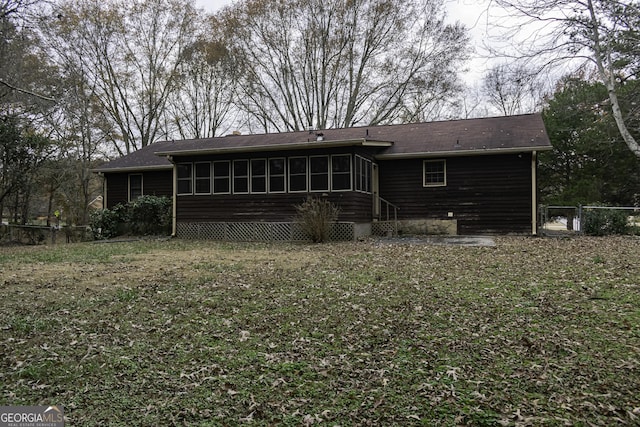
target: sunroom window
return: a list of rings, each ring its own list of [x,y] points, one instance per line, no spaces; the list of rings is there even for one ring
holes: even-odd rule
[[[372,162],[369,160],[359,156],[355,156],[355,190],[367,193],[371,193],[372,167]]]
[[[310,191],[329,191],[329,156],[313,156],[309,158],[310,166]]]
[[[233,165],[233,193],[249,193],[249,164],[248,160],[234,160]]]
[[[285,166],[285,158],[270,158],[269,161],[269,192],[274,193],[285,192],[286,173]]]
[[[208,162],[204,162],[202,163],[195,163],[195,194],[211,194],[211,164]]]
[[[290,157],[289,160],[289,192],[303,192],[307,191],[307,157]]]
[[[351,155],[347,154],[348,155],[335,155],[331,156],[332,170],[331,178],[332,182],[332,191],[342,191],[351,189]]]
[[[213,163],[213,192],[216,194],[226,194],[230,193],[230,161],[217,161]]]
[[[266,166],[266,159],[251,159],[251,193],[266,193],[266,179],[267,175]]]

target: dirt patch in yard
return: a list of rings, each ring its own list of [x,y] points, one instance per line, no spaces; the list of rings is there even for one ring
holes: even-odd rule
[[[78,262],[64,262],[64,256],[54,257],[55,261],[39,260],[37,255],[70,249],[66,246],[40,246],[34,247],[16,246],[10,249],[16,256],[16,262],[5,264],[0,272],[0,283],[5,291],[11,291],[12,285],[19,287],[21,292],[46,288],[60,292],[90,290],[96,291],[112,289],[120,287],[143,286],[147,284],[187,281],[200,277],[208,271],[243,269],[248,266],[264,266],[286,270],[290,269],[311,268],[321,261],[317,256],[317,252],[306,246],[292,247],[291,245],[273,246],[266,250],[260,250],[261,245],[238,243],[233,250],[229,250],[229,245],[203,242],[180,242],[178,250],[162,248],[162,244],[152,244],[157,248],[140,254],[119,254],[117,248],[107,260],[101,259],[89,259]],[[139,241],[133,242],[119,242],[110,244],[125,248],[130,244],[147,244]],[[82,244],[89,253],[95,244]],[[29,261],[29,254],[35,254],[36,262]],[[190,245],[196,249],[184,249]]]

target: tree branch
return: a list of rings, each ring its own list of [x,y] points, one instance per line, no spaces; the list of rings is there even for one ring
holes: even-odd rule
[[[14,86],[7,82],[1,79],[0,80],[0,84],[1,84],[11,89],[21,93],[36,97],[40,99],[55,103],[58,101],[54,99],[25,89]]]

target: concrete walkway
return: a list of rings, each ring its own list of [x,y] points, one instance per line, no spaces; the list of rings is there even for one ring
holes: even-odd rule
[[[484,236],[408,236],[406,237],[391,237],[378,239],[381,243],[404,244],[442,245],[463,246],[495,246],[495,242],[492,237]]]

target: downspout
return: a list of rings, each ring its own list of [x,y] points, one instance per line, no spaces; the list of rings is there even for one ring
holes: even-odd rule
[[[106,177],[103,172],[98,172],[98,177],[99,175],[102,180],[102,192],[103,200],[102,207],[103,209],[107,209],[107,201],[108,203],[107,196],[107,181]]]
[[[167,160],[173,164],[172,173],[172,230],[171,237],[176,237],[177,233],[177,217],[176,219],[177,211],[177,168],[172,156],[166,156]]]
[[[537,219],[537,152],[532,150],[531,163],[531,190],[532,204],[531,208],[532,222],[532,235],[535,236],[537,235],[537,226],[538,228]]]

